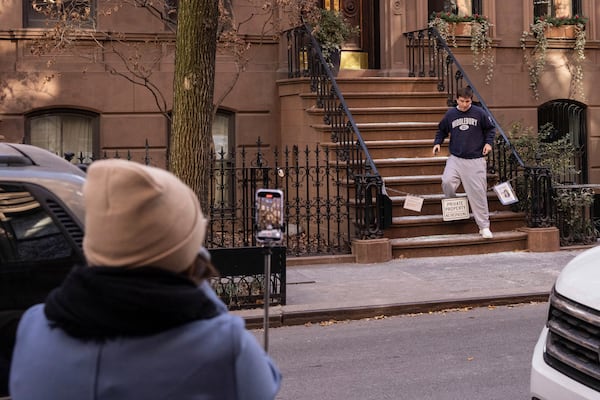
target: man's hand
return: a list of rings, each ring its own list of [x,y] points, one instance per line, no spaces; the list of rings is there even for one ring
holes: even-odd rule
[[[491,145],[486,143],[483,148],[483,155],[485,156],[489,154],[492,150],[492,146]]]
[[[440,153],[440,146],[441,145],[437,144],[433,146],[433,153],[434,157],[439,151]]]

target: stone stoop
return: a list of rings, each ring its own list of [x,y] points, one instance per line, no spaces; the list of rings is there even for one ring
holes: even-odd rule
[[[391,258],[479,254],[528,249],[528,231],[518,230],[525,226],[525,215],[514,212],[509,207],[501,205],[493,192],[487,193],[490,206],[492,239],[481,238],[473,218],[460,221],[444,222],[441,213],[441,177],[447,157],[447,142],[438,156],[432,157],[433,140],[439,121],[447,109],[445,93],[438,93],[435,78],[346,77],[337,81],[338,85],[384,182],[393,205],[393,225],[384,231],[385,246],[382,242],[373,243],[373,249],[391,245]],[[316,94],[308,92],[299,93],[304,109],[304,119],[315,133],[321,146],[336,147],[331,141],[329,126],[323,122],[323,110],[316,107]],[[368,243],[353,241],[353,252],[365,260],[377,260],[376,252],[367,249]],[[421,213],[403,209],[407,194],[425,198]],[[495,183],[495,176],[490,176],[490,189]]]

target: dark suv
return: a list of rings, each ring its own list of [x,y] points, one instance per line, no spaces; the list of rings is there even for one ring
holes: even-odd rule
[[[23,144],[0,143],[0,397],[8,395],[8,375],[16,328],[22,313],[30,306],[44,301],[47,294],[60,283],[72,268],[83,265],[84,259],[82,250],[84,211],[82,192],[85,174],[81,169],[43,149]]]

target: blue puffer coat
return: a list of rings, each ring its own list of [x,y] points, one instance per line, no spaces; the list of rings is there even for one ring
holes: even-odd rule
[[[280,386],[281,375],[255,338],[246,330],[242,319],[227,313],[225,305],[218,299],[208,284],[204,283],[200,287],[212,301],[216,303],[220,313],[213,318],[194,321],[153,335],[136,337],[121,337],[103,340],[81,340],[68,335],[61,329],[51,326],[44,313],[43,305],[34,306],[26,312],[19,326],[10,379],[10,391],[13,400],[149,400],[154,399],[193,400],[262,400],[274,398]]]

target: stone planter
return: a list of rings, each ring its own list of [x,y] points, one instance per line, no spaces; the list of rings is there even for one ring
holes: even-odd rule
[[[472,25],[470,22],[458,22],[452,24],[451,28],[454,32],[454,36],[461,37],[471,37]]]
[[[575,25],[563,25],[559,26],[550,26],[546,27],[545,31],[545,35],[547,39],[574,39],[576,36],[576,29]]]

